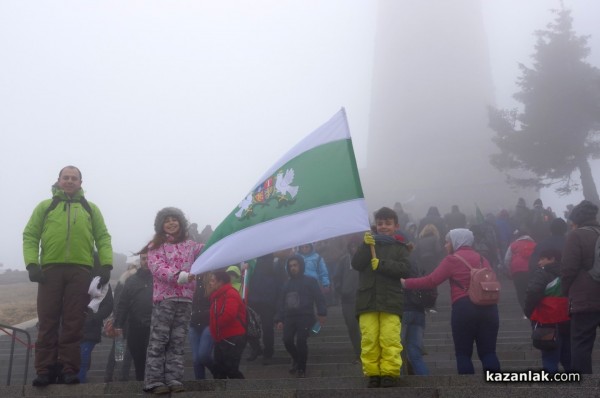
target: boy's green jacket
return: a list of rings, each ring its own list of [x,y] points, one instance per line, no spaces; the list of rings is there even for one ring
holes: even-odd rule
[[[359,272],[359,283],[356,301],[356,312],[357,316],[363,313],[372,312],[386,312],[402,316],[403,308],[403,290],[399,279],[409,277],[410,268],[409,257],[409,250],[407,245],[397,241],[391,243],[375,244],[376,255],[379,260],[379,265],[376,271],[372,271],[370,246],[366,244],[361,245],[353,257],[351,264],[353,268]]]
[[[49,265],[54,264],[76,264],[92,267],[94,263],[93,257],[94,245],[97,249],[101,265],[112,265],[112,254],[111,237],[108,232],[101,213],[97,206],[90,202],[91,214],[78,201],[84,196],[81,188],[70,201],[61,189],[53,188],[53,195],[61,198],[61,202],[45,216],[46,211],[52,203],[52,199],[43,200],[34,210],[32,215],[23,232],[23,252],[26,265],[33,264]]]

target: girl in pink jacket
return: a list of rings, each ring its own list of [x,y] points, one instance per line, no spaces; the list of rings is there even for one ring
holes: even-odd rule
[[[153,306],[150,336],[147,353],[144,381],[144,391],[159,394],[185,391],[182,382],[184,372],[184,348],[191,315],[192,300],[195,287],[194,277],[190,273],[191,265],[200,253],[203,245],[187,238],[187,221],[182,211],[173,207],[167,207],[158,212],[154,225],[156,234],[147,247],[148,253],[148,266],[153,276]]]

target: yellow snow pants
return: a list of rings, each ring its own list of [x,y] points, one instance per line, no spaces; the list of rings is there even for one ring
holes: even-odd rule
[[[386,376],[399,377],[402,363],[401,355],[402,349],[400,336],[401,330],[401,324],[400,317],[395,314],[379,312],[364,313],[359,315],[359,322],[361,334],[361,358],[364,376]]]

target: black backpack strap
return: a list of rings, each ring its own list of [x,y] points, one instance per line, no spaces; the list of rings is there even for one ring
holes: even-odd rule
[[[55,209],[62,199],[58,196],[53,196],[52,200],[50,204],[46,210],[45,210],[43,218],[43,221],[44,223],[49,213],[54,209]]]
[[[44,213],[43,219],[44,223],[49,213],[56,208],[59,203],[64,200],[58,196],[53,196],[52,201]],[[64,202],[76,203],[80,203],[85,210],[92,216],[92,210],[90,204],[83,195],[80,199],[72,200],[67,200]]]
[[[238,321],[244,328],[245,329],[247,329],[249,321],[249,312],[247,304],[242,300],[242,305],[244,306],[246,313],[246,322],[244,323],[241,318],[240,315],[239,310],[238,313],[236,315],[236,317]]]
[[[84,209],[92,216],[92,210],[90,205],[86,198],[83,196],[77,201],[79,201]]]

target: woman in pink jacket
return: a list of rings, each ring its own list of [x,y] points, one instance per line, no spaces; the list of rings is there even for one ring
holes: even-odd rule
[[[148,246],[148,265],[153,277],[153,306],[144,382],[144,391],[159,394],[185,391],[182,382],[184,371],[184,350],[191,314],[192,299],[195,288],[194,277],[189,274],[192,264],[204,246],[187,238],[187,221],[182,211],[173,207],[167,207],[158,212],[154,225],[156,234]]]
[[[467,292],[470,282],[470,269],[463,261],[467,261],[472,268],[490,267],[489,262],[471,247],[474,240],[472,232],[467,229],[458,228],[450,231],[446,236],[445,248],[448,254],[430,274],[425,277],[401,279],[402,285],[407,289],[431,289],[441,284],[446,280],[450,280],[452,305],[451,324],[458,374],[474,374],[474,367],[471,359],[473,350],[473,343],[475,341],[478,355],[484,370],[499,371],[500,366],[496,353],[496,344],[499,325],[498,308],[496,304],[483,306],[472,303]]]

